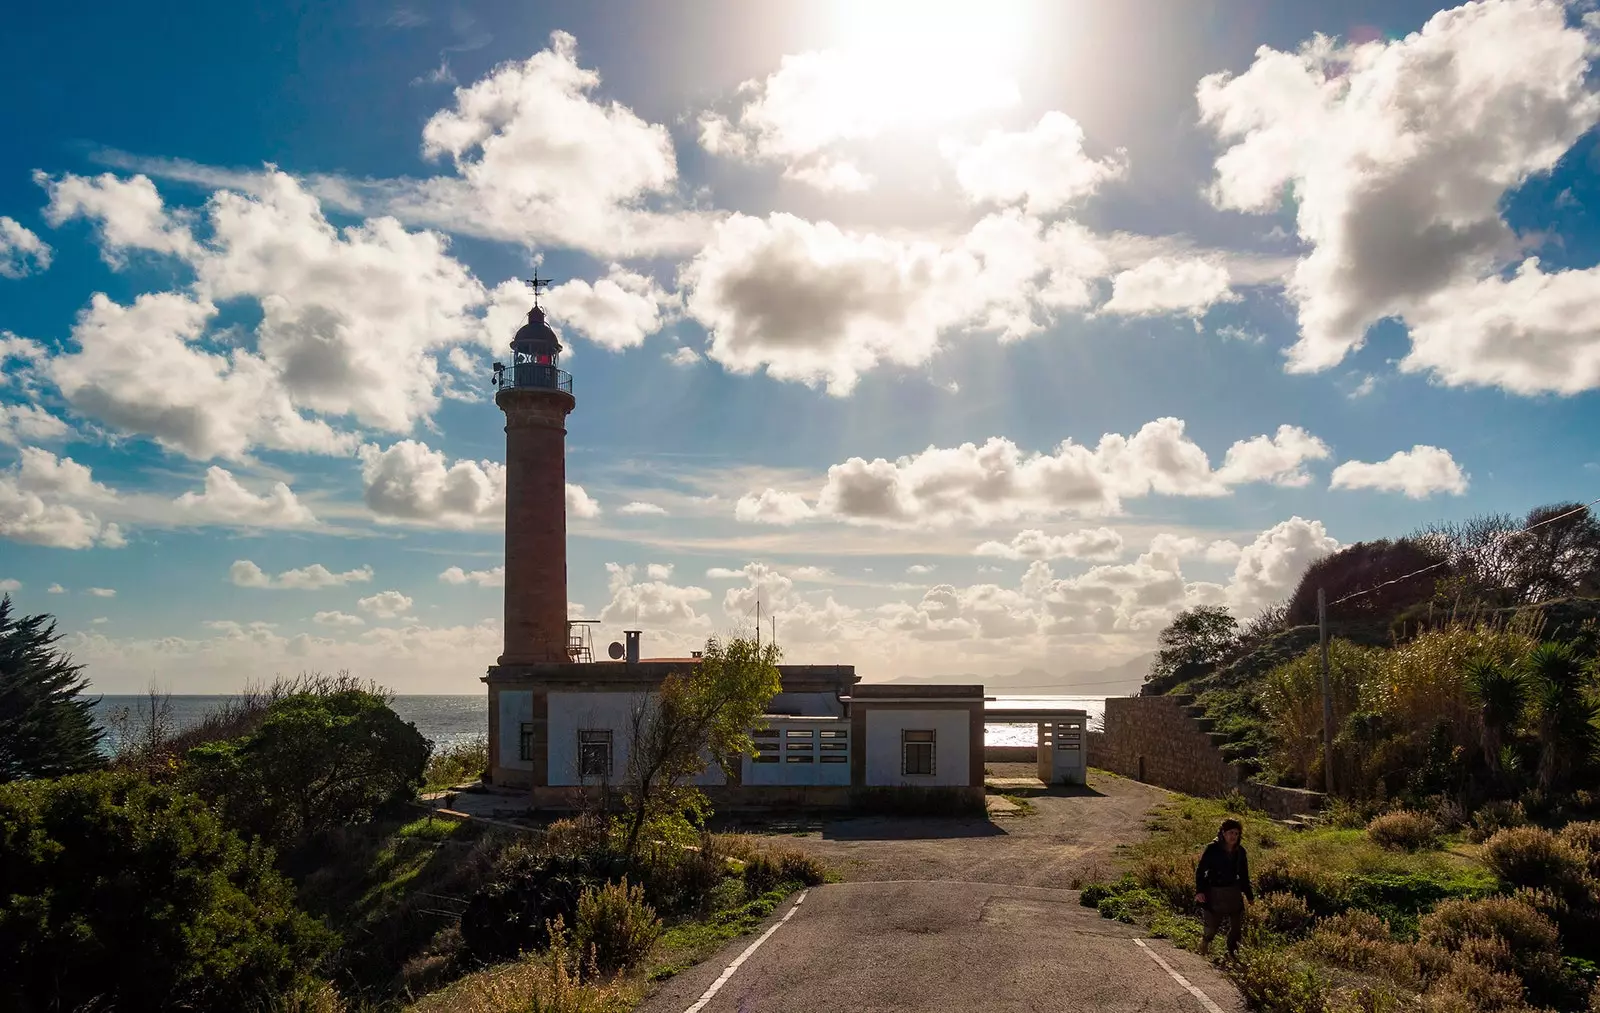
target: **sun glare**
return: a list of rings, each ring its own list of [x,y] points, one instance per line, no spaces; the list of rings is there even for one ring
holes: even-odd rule
[[[864,104],[860,112],[891,124],[926,125],[1012,105],[1019,101],[1018,70],[1026,48],[1031,20],[1029,4],[1021,0],[994,0],[981,4],[943,0],[856,0],[835,5],[833,21],[837,47],[854,69],[856,100]]]

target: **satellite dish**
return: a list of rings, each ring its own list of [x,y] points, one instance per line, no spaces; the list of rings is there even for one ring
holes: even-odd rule
[[[625,646],[620,642],[612,642],[608,648],[608,655],[613,660],[621,660],[625,653]]]

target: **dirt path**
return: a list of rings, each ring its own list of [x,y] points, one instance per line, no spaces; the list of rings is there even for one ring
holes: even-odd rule
[[[1044,794],[1027,796],[1037,810],[1029,815],[988,820],[868,817],[812,819],[781,828],[767,823],[765,832],[784,835],[784,843],[816,855],[848,881],[943,880],[1068,889],[1109,874],[1116,863],[1118,846],[1143,840],[1147,812],[1170,796],[1163,790],[1119,777],[1091,774],[1087,788],[1055,788]]]

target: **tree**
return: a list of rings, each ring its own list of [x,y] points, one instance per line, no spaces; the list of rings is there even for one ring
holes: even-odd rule
[[[266,1009],[295,987],[326,942],[326,930],[294,907],[292,886],[273,869],[269,850],[244,843],[193,796],[125,773],[104,771],[61,778],[0,785],[0,1007],[23,1011],[86,1009]]]
[[[410,723],[402,721],[389,706],[388,698],[373,690],[341,689],[330,693],[300,692],[272,702],[259,729],[238,739],[208,743],[189,750],[187,781],[202,795],[218,802],[230,824],[274,842],[288,842],[320,829],[365,821],[386,805],[412,797],[422,782],[432,745]]]
[[[57,777],[96,768],[104,762],[98,748],[103,734],[92,718],[93,701],[80,696],[89,684],[81,675],[82,668],[53,646],[60,640],[52,617],[42,614],[15,619],[9,595],[0,596],[0,781]]]
[[[1467,674],[1468,684],[1479,707],[1479,716],[1482,727],[1482,751],[1491,776],[1498,777],[1501,771],[1500,759],[1503,748],[1521,723],[1527,707],[1528,687],[1522,672],[1515,667],[1501,664],[1492,658],[1484,657],[1469,663]]]
[[[1536,508],[1528,513],[1523,525],[1524,533],[1508,539],[1507,545],[1513,561],[1513,573],[1523,601],[1539,601],[1572,595],[1600,593],[1600,521],[1581,503],[1559,503]]]
[[[1200,605],[1179,612],[1158,637],[1160,648],[1147,680],[1152,680],[1172,675],[1183,667],[1216,663],[1222,660],[1237,639],[1238,623],[1223,605]]]
[[[752,640],[737,637],[725,643],[714,637],[708,640],[699,662],[686,671],[671,674],[633,712],[629,730],[630,746],[623,783],[626,810],[623,816],[624,852],[630,859],[636,855],[641,833],[648,827],[667,834],[684,829],[686,813],[701,815],[706,811],[705,795],[690,783],[712,760],[728,771],[739,757],[754,752],[750,731],[781,687],[777,664],[781,654],[775,643],[759,646]]]
[[[1317,623],[1317,588],[1325,589],[1330,621],[1368,620],[1390,621],[1412,607],[1432,601],[1438,580],[1451,576],[1447,553],[1436,544],[1417,539],[1381,540],[1352,544],[1310,565],[1289,601],[1286,621],[1291,627]],[[1345,602],[1340,600],[1355,592],[1369,592]]]
[[[1537,733],[1541,746],[1538,773],[1540,787],[1547,792],[1562,788],[1573,770],[1587,765],[1600,742],[1596,724],[1600,711],[1588,688],[1583,664],[1567,644],[1547,642],[1539,645],[1528,656],[1526,663],[1534,688]]]

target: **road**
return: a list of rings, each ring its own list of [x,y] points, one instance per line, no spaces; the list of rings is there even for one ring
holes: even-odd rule
[[[791,915],[792,899],[768,923],[777,926],[695,1013],[888,1013],[894,1011],[984,1011],[990,1013],[1049,1011],[1237,1013],[1245,1008],[1233,987],[1204,960],[1157,940],[1134,941],[1142,932],[1105,919],[1078,905],[1075,891],[947,881],[837,883],[811,889]],[[761,933],[732,942],[722,953],[669,981],[640,1009],[645,1013],[687,1013]],[[1151,957],[1152,952],[1215,1005],[1208,1006]]]

